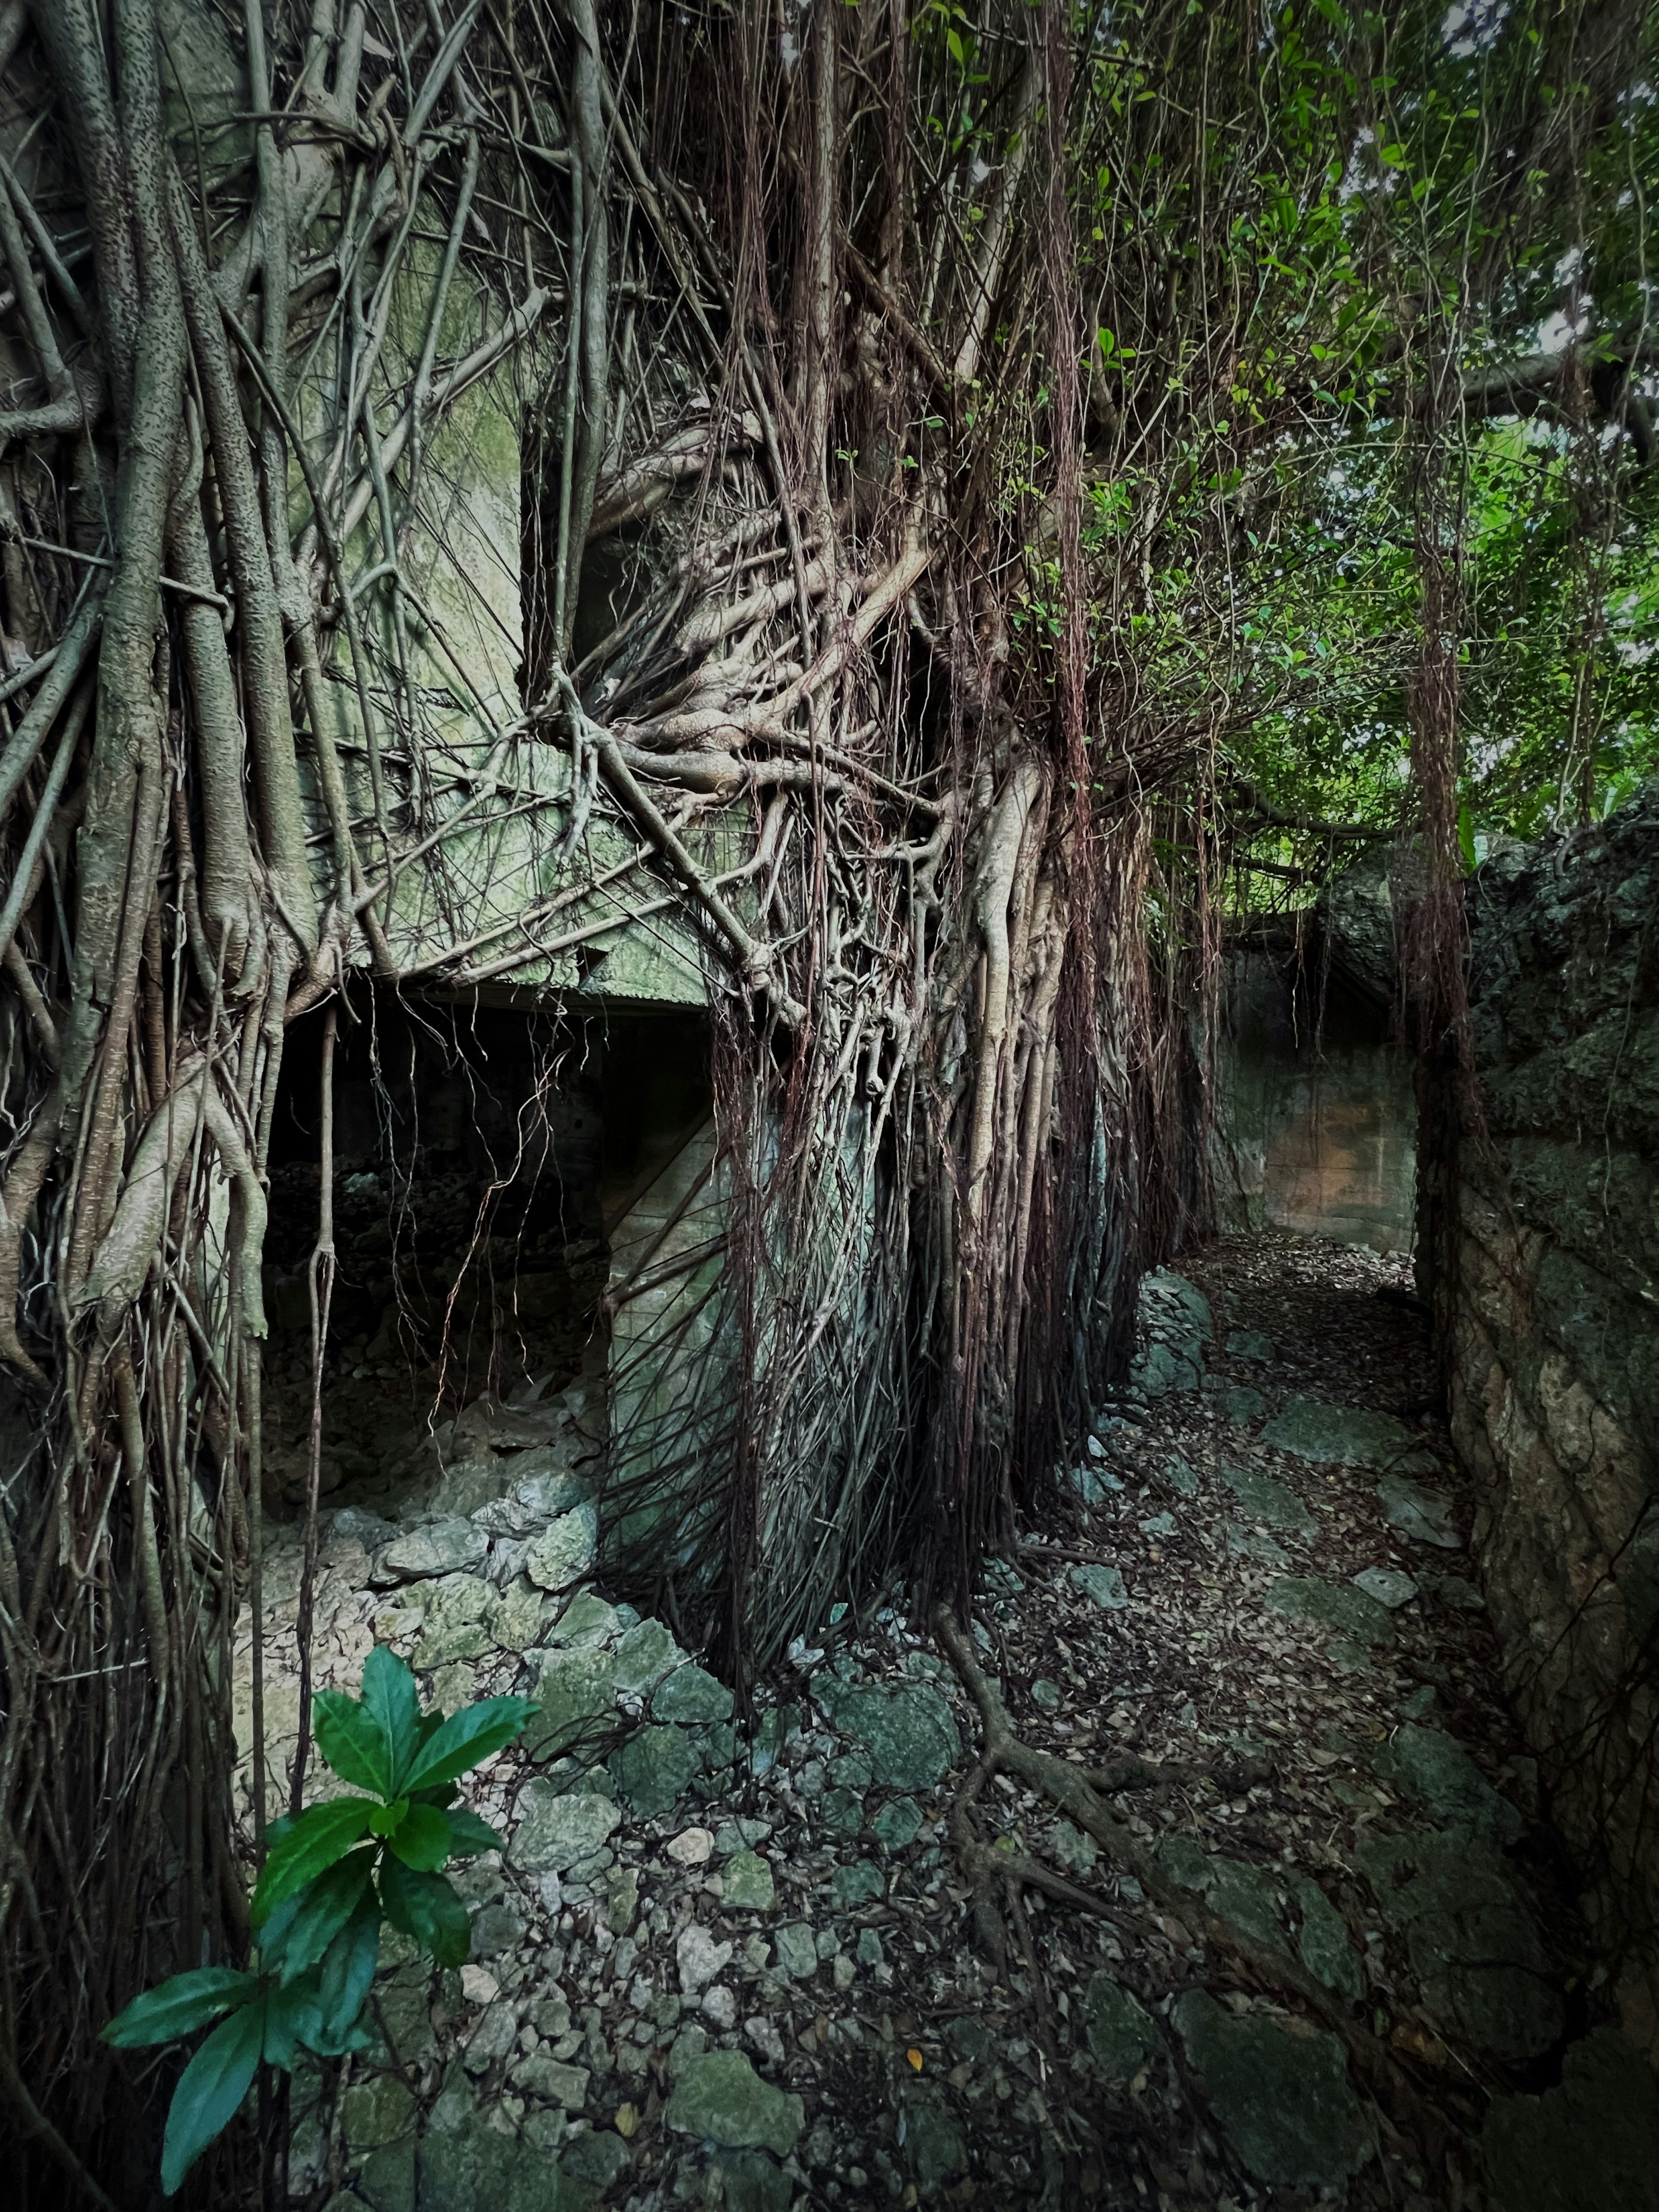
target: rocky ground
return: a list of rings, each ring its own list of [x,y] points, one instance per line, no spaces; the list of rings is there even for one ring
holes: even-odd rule
[[[984,1718],[939,1639],[896,1599],[866,1622],[842,1619],[763,1690],[752,1743],[733,1732],[729,1693],[656,1622],[607,1602],[593,1568],[595,1438],[580,1396],[468,1410],[407,1479],[328,1516],[316,1642],[319,1680],[349,1688],[375,1638],[407,1655],[440,1704],[518,1687],[543,1701],[530,1735],[477,1777],[471,1800],[507,1844],[459,1876],[476,1912],[471,1963],[438,1975],[388,1946],[377,1996],[387,2050],[333,2087],[296,2083],[294,2197],[335,2212],[556,2212],[560,2206],[792,2208],[1085,2202],[1136,2208],[1311,2203],[1493,2212],[1659,2206],[1659,2093],[1612,2021],[1611,1989],[1583,1955],[1531,1764],[1505,1717],[1469,1544],[1473,1511],[1432,1411],[1426,1348],[1400,1267],[1351,1249],[1263,1237],[1225,1241],[1146,1286],[1142,1348],[1117,1418],[1079,1445],[1049,1512],[983,1579],[963,1666],[1026,1754],[979,1769]],[[291,1738],[297,1531],[277,1530],[266,1556],[267,1718],[274,1776]],[[1111,1809],[1091,1834],[1075,1819],[1091,1774]]]

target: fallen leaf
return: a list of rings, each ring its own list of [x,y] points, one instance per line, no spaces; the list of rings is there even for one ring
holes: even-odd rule
[[[615,2125],[617,2132],[625,2139],[629,2139],[635,2135],[639,2125],[639,2115],[632,2103],[625,2103],[618,2108],[615,2117]]]
[[[913,2047],[908,2049],[905,2055],[908,2062],[914,2070],[919,2072],[922,2070],[924,2063],[923,2053],[919,2050]]]

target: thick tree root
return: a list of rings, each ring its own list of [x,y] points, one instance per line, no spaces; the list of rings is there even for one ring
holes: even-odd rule
[[[940,1607],[933,1617],[937,1639],[980,1713],[982,1754],[952,1810],[952,1836],[974,1893],[976,1931],[1000,1971],[1007,1948],[993,1899],[995,1885],[1035,1887],[1058,1901],[1126,1927],[1134,1923],[1097,1894],[1064,1880],[1029,1856],[986,1845],[973,1832],[970,1808],[988,1781],[1002,1771],[1037,1790],[1100,1845],[1117,1869],[1133,1877],[1147,1897],[1212,1950],[1232,1958],[1255,1982],[1303,2007],[1342,2040],[1358,2075],[1382,2107],[1385,2124],[1416,2140],[1425,2155],[1433,2158],[1447,2136],[1446,2126],[1379,2039],[1352,2016],[1346,2005],[1291,1959],[1265,1944],[1176,1883],[1106,1801],[1101,1789],[1147,1786],[1142,1777],[1192,1779],[1199,1770],[1187,1766],[1160,1771],[1138,1765],[1093,1771],[1026,1745],[1012,1726],[999,1692],[978,1662],[970,1640],[949,1607]]]

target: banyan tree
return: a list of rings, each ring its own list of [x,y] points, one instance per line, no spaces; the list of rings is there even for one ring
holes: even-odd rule
[[[1302,881],[1376,831],[1270,798],[1244,743],[1315,672],[1243,643],[1237,580],[1273,546],[1306,441],[1386,438],[1433,610],[1421,656],[1389,643],[1415,719],[1431,869],[1456,845],[1448,785],[1458,588],[1446,428],[1509,404],[1632,430],[1644,339],[1468,374],[1526,228],[1616,131],[1638,10],[1564,9],[1443,50],[1443,9],[811,0],[644,6],[582,0],[6,0],[0,6],[0,554],[3,557],[0,1321],[6,1436],[0,1532],[0,2135],[23,2142],[28,2203],[123,2191],[137,2079],[94,2039],[138,1985],[246,1943],[248,1851],[231,1818],[230,1648],[260,1577],[270,1149],[286,1058],[301,1035],[325,1163],[333,1053],[365,1023],[532,1002],[552,1020],[617,944],[671,941],[709,1010],[718,1251],[699,1281],[694,1387],[662,1416],[612,1419],[605,1498],[618,1581],[660,1589],[738,1686],[838,1604],[895,1586],[952,1597],[1096,1412],[1119,1368],[1139,1271],[1205,1221],[1206,1052],[1222,879],[1242,855]],[[313,1516],[333,1267],[327,1168],[308,1222]],[[1443,191],[1415,197],[1407,151],[1433,125],[1458,154]],[[1456,989],[1429,1000],[1455,1058]]]

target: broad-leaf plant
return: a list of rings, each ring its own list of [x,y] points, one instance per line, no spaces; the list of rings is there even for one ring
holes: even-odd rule
[[[251,1904],[258,1952],[248,1971],[216,1966],[180,1973],[138,1997],[104,2029],[104,2040],[124,2048],[171,2043],[216,2021],[182,2072],[169,2109],[162,2150],[162,2189],[168,2195],[239,2110],[261,2062],[291,2071],[299,2051],[331,2057],[372,2045],[366,2016],[384,1919],[444,1966],[458,1966],[468,1955],[470,1923],[464,1901],[441,1871],[450,1862],[500,1847],[501,1839],[484,1820],[454,1803],[459,1778],[513,1739],[538,1709],[533,1701],[507,1695],[480,1701],[448,1716],[419,1713],[415,1680],[405,1662],[381,1646],[365,1662],[360,1698],[324,1691],[314,1698],[314,1735],[320,1757],[353,1790],[271,1824],[267,1857]]]

